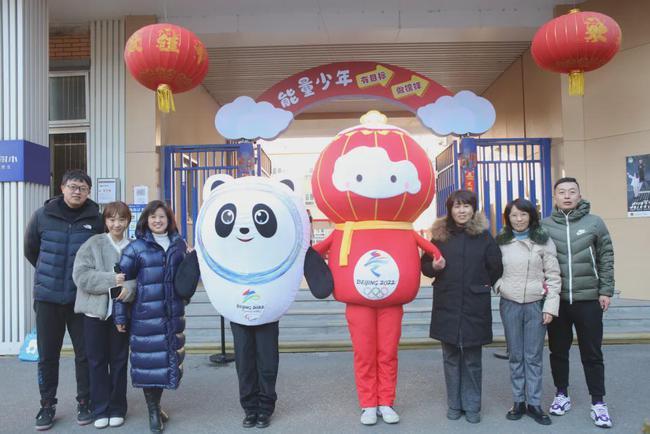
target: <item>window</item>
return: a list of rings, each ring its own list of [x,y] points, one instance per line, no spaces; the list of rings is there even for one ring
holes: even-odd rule
[[[79,169],[87,171],[87,146],[89,127],[88,102],[88,73],[75,71],[50,73],[49,82],[49,143],[51,159],[51,195],[60,195],[60,185],[63,174],[70,169]]]
[[[88,103],[88,86],[87,73],[83,72],[76,72],[72,73],[51,73],[49,79],[49,116],[50,126],[78,124],[88,124],[88,115],[87,111]]]
[[[60,190],[61,181],[64,173],[70,169],[79,169],[87,171],[87,131],[75,132],[77,131],[68,132],[60,131],[53,134],[52,129],[49,138],[49,144],[51,155],[51,193],[53,196],[61,193]]]
[[[312,205],[315,203],[313,194],[310,192],[306,193],[305,194],[305,205]]]

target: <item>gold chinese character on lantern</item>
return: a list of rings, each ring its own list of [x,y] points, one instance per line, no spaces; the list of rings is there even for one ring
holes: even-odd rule
[[[194,48],[196,53],[197,59],[197,65],[200,65],[203,61],[205,58],[205,54],[206,56],[205,50],[201,42],[199,41],[195,41]]]
[[[165,28],[160,31],[159,36],[157,39],[157,46],[160,51],[165,52],[172,52],[179,53],[180,36],[170,28]]]
[[[605,33],[607,33],[607,28],[598,18],[594,17],[589,17],[585,19],[586,30],[585,33],[585,41],[594,43],[597,42],[606,42],[607,38],[605,37]]]
[[[135,35],[132,37],[128,39],[126,47],[127,53],[132,54],[130,53],[137,52],[142,52],[143,50],[142,43],[142,39],[139,35]]]

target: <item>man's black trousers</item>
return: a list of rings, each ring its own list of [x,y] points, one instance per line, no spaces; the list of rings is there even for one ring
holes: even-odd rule
[[[603,328],[603,312],[597,299],[589,301],[574,301],[572,305],[565,301],[561,301],[558,316],[547,326],[549,343],[551,371],[557,389],[566,389],[569,385],[569,352],[573,339],[573,327],[575,326],[584,373],[590,395],[601,398],[605,395],[604,374],[604,366],[602,350]]]
[[[275,322],[256,326],[246,326],[231,322],[231,328],[234,340],[235,360],[239,383],[240,404],[247,414],[255,413],[269,415],[273,413],[277,396],[275,388],[278,371],[279,357],[278,348],[279,322]]]
[[[39,355],[38,370],[38,383],[42,400],[55,403],[59,377],[59,366],[60,354],[65,333],[66,326],[72,342],[75,355],[75,368],[77,388],[77,401],[88,403],[89,395],[89,369],[84,347],[84,315],[74,313],[74,304],[67,304],[63,305],[40,301],[34,301],[34,309],[36,314],[37,342]]]

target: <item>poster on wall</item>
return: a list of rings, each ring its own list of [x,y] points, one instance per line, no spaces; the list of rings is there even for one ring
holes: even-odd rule
[[[650,164],[650,154],[630,156],[626,157],[626,165],[628,217],[650,217],[650,181],[647,174],[647,169]]]
[[[107,204],[118,200],[118,178],[98,178],[96,181],[97,203],[102,204]]]

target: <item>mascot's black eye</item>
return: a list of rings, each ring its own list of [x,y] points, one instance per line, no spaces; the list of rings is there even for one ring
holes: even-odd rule
[[[361,174],[358,174],[356,177],[356,181],[359,182],[361,182],[363,178]]]
[[[215,229],[218,236],[225,238],[229,236],[233,229],[236,218],[236,214],[237,210],[235,205],[231,203],[228,203],[221,208],[218,212],[215,221]]]
[[[264,204],[256,204],[253,208],[252,215],[256,228],[259,234],[266,238],[274,236],[277,230],[277,220],[271,208]]]
[[[270,216],[269,218],[269,214],[266,210],[262,209],[260,209],[256,211],[254,215],[255,223],[259,225],[263,225],[267,223],[268,223]]]
[[[397,181],[397,177],[394,175],[393,174],[390,178],[391,182],[394,183]]]
[[[221,222],[225,224],[226,225],[230,225],[234,222],[235,218],[235,214],[232,210],[226,209],[221,215]]]

